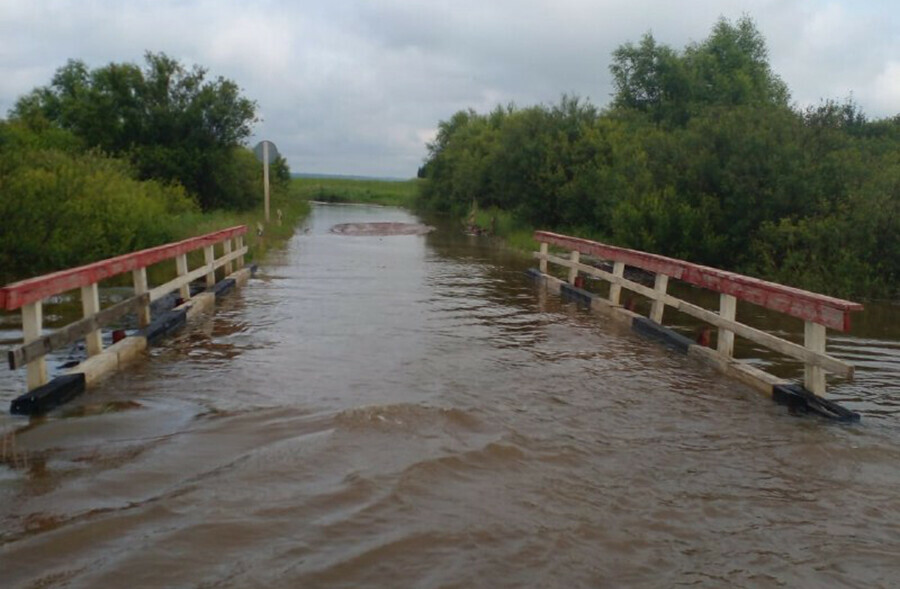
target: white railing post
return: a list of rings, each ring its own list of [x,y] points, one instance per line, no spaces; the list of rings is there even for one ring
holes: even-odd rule
[[[811,351],[823,354],[826,354],[826,326],[809,321],[806,321],[804,332],[804,346]],[[821,368],[806,363],[804,371],[804,385],[806,389],[815,394],[821,396],[825,394],[826,384],[825,371]]]
[[[94,283],[89,285],[81,287],[81,294],[83,313],[84,318],[92,316],[100,311],[98,284]],[[85,338],[88,356],[92,357],[102,352],[102,335],[99,328],[87,334]]]
[[[132,273],[135,295],[141,295],[149,291],[147,277],[146,266],[132,270]],[[141,305],[138,311],[138,323],[140,327],[147,327],[151,322],[151,313],[149,301],[146,305]]]
[[[235,238],[236,247],[238,251],[243,250],[244,246],[244,239],[243,235],[240,235]],[[238,270],[242,269],[245,263],[244,258],[244,254],[241,254],[236,261],[236,266]],[[280,221],[280,209],[279,211],[279,223]]]
[[[214,246],[212,245],[204,247],[204,260],[205,264],[209,270],[206,276],[206,286],[209,288],[214,286],[216,281],[215,276],[214,264],[215,260],[214,251]]]
[[[568,284],[574,285],[576,279],[578,275],[578,269],[574,266],[569,268],[568,277]],[[570,254],[570,261],[574,264],[578,264],[580,260],[580,252],[577,250],[572,250]]]
[[[540,253],[541,257],[539,261],[539,269],[542,274],[547,274],[548,267],[548,263],[546,258],[549,252],[549,244],[543,241],[540,245]]]
[[[615,305],[620,305],[620,300],[622,285],[610,282],[609,299],[610,304]],[[624,262],[614,262],[613,269],[613,275],[619,278],[623,278],[625,266]]]
[[[177,274],[180,278],[188,273],[187,254],[181,254],[176,257],[176,264]],[[188,282],[180,286],[179,289],[180,296],[185,303],[190,299],[190,286]]]
[[[223,251],[225,256],[229,255],[232,251],[232,243],[230,238],[223,241]],[[233,266],[231,261],[228,261],[225,265],[225,270],[226,276],[232,274],[233,270]]]
[[[654,289],[657,296],[653,301],[651,306],[650,319],[659,324],[662,324],[662,322],[665,306],[663,298],[666,294],[669,276],[661,273],[656,274]]]
[[[718,353],[729,358],[733,356],[734,342],[734,332],[719,326],[718,331],[718,340],[717,349]],[[719,315],[724,319],[734,321],[736,317],[737,299],[731,295],[720,293],[720,304]]]
[[[42,328],[42,300],[22,306],[23,338],[24,343],[27,344],[37,339],[41,336]],[[27,364],[27,387],[29,391],[48,383],[46,361],[43,356],[40,358],[32,361]]]

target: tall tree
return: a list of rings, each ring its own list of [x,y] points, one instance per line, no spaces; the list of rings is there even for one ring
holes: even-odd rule
[[[638,46],[628,42],[613,51],[613,61],[610,67],[616,89],[612,106],[621,109],[634,110],[647,114],[655,123],[668,122],[678,124],[686,123],[691,95],[691,90],[684,61],[676,51],[665,45],[658,45],[651,33],[646,33]]]
[[[96,147],[110,154],[126,156],[132,161],[142,178],[178,182],[197,197],[205,209],[220,207],[245,208],[252,206],[259,197],[254,191],[247,193],[240,184],[235,184],[229,167],[234,165],[235,149],[249,137],[256,118],[256,103],[242,96],[239,88],[233,81],[220,77],[209,79],[206,70],[198,66],[188,68],[164,54],[147,52],[143,69],[133,64],[111,64],[91,71],[82,61],[71,60],[56,72],[49,86],[38,88],[19,100],[10,114],[15,119],[34,124],[46,121],[73,132],[89,147]]]
[[[613,101],[613,108],[647,114],[653,122],[679,126],[686,124],[692,116],[711,106],[771,105],[787,108],[789,96],[786,86],[770,68],[764,39],[750,17],[744,17],[733,23],[723,18],[716,23],[710,36],[701,43],[690,45],[681,54],[667,46],[658,44],[650,33],[646,34],[638,45],[627,43],[615,50],[610,68],[616,90]]]

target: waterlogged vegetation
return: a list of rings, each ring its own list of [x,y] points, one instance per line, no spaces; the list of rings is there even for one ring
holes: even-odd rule
[[[419,179],[403,180],[364,179],[358,178],[321,176],[323,177],[296,177],[291,180],[292,191],[304,199],[321,202],[374,204],[412,208],[419,193]]]
[[[162,54],[147,54],[144,69],[132,64],[113,64],[92,70],[76,60],[59,69],[50,84],[21,98],[6,120],[0,120],[0,282],[37,275],[243,223],[250,225],[251,257],[263,247],[290,234],[309,207],[292,193],[288,165],[279,157],[271,167],[272,211],[282,210],[282,222],[269,225],[260,239],[256,234],[256,224],[263,220],[262,167],[244,144],[255,118],[256,104],[241,96],[235,83],[221,78],[209,80],[201,67],[187,68]]]
[[[558,104],[527,107],[501,106],[486,114],[464,109],[442,123],[419,175],[423,179],[420,206],[466,218],[473,214],[478,224],[523,242],[530,226],[551,229],[756,275],[821,292],[854,297],[900,297],[900,116],[870,121],[853,101],[827,101],[804,110],[791,105],[787,87],[770,69],[764,40],[750,19],[735,21],[719,20],[706,40],[677,50],[659,43],[648,33],[638,44],[626,43],[614,52],[611,70],[617,90],[611,103],[602,109],[577,98],[564,96]]]

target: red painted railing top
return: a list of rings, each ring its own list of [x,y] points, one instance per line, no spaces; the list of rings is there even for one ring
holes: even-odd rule
[[[20,281],[0,288],[0,309],[12,310],[57,294],[92,284],[104,279],[132,270],[148,266],[246,233],[247,225],[241,225],[200,236],[103,260],[86,265]]]
[[[609,245],[585,239],[572,237],[544,231],[536,231],[534,235],[537,241],[546,243],[608,260],[620,262],[652,272],[664,274],[691,284],[721,293],[808,321],[815,322],[840,331],[848,331],[850,327],[850,312],[863,310],[861,304],[758,279],[739,274],[663,256]]]

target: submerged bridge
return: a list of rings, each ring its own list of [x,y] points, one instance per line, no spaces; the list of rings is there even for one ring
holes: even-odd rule
[[[244,269],[244,257],[248,251],[243,242],[248,227],[238,226],[197,237],[10,284],[0,289],[0,309],[8,311],[21,309],[23,344],[8,351],[9,369],[26,368],[28,392],[10,402],[10,413],[24,415],[40,415],[70,400],[106,376],[133,361],[150,345],[181,327],[191,318],[213,308],[216,299],[235,286],[245,284],[250,275],[250,269]],[[82,318],[48,334],[43,329],[43,302],[73,290],[79,291],[83,314]],[[81,340],[85,343],[87,358],[51,381],[48,377],[46,355]],[[129,273],[133,282],[133,295],[103,309],[100,305],[99,288],[100,282]],[[148,284],[148,266],[174,262],[175,278],[153,287]],[[135,314],[138,329],[128,336],[121,328],[111,334],[112,345],[104,349],[102,330],[118,323],[129,314]],[[173,293],[179,294],[172,304],[151,317],[151,304],[159,302]],[[202,254],[202,265],[189,269],[189,256],[193,253]],[[193,296],[191,283],[200,281]],[[217,282],[217,272],[225,276]]]
[[[894,399],[900,344],[877,325],[879,303],[868,304],[849,335],[844,330],[858,305],[661,257],[539,231],[536,261],[437,218],[431,234],[350,235],[345,224],[420,223],[417,217],[396,208],[315,205],[308,221],[286,245],[271,248],[253,279],[243,261],[243,227],[5,287],[1,335],[17,368],[0,374],[0,399],[6,404],[30,390],[37,398],[17,406],[50,410],[40,417],[0,414],[0,576],[3,586],[120,587],[124,578],[143,586],[466,586],[892,586],[900,571],[900,460],[900,404]],[[63,377],[90,389],[58,406],[36,393]],[[850,427],[803,412],[853,419],[818,398],[832,399],[864,416]],[[793,411],[771,402],[767,395],[783,396]],[[22,341],[18,320],[23,310],[28,342]],[[241,291],[219,294],[243,282]]]
[[[860,416],[826,399],[826,372],[848,379],[853,377],[854,365],[826,353],[826,328],[844,332],[850,329],[850,314],[864,308],[859,304],[680,260],[539,230],[533,237],[540,244],[539,268],[528,271],[541,285],[697,358],[793,408],[843,420],[856,420]],[[26,366],[28,392],[10,403],[12,414],[40,415],[69,400],[111,372],[124,367],[146,349],[196,315],[214,307],[216,298],[234,286],[244,284],[251,274],[244,267],[246,226],[239,226],[198,237],[11,284],[0,289],[0,309],[21,310],[24,342],[7,353],[11,370]],[[803,385],[777,377],[734,357],[735,335],[804,363]],[[738,301],[757,305],[804,321],[804,341],[801,345],[736,320]],[[47,335],[42,332],[42,301],[79,288],[84,317]],[[53,380],[48,379],[45,355],[83,339],[89,357]],[[101,281],[131,272],[134,295],[101,310],[97,287]],[[666,307],[684,313],[715,328],[715,342],[707,328],[694,340],[663,325]],[[718,294],[719,309],[709,309],[668,294],[670,279]],[[113,345],[104,350],[101,332],[130,313],[136,314],[138,329],[130,336],[117,329]],[[176,278],[151,288],[147,282],[147,267],[174,261]],[[347,225],[361,235],[398,234],[397,223]],[[634,299],[622,305],[623,289],[650,302],[648,317],[637,313]],[[175,305],[151,319],[151,304],[178,292]],[[605,292],[585,290],[585,276],[605,285]],[[626,277],[626,272],[640,272],[653,283],[652,287]],[[565,281],[548,272],[550,264],[565,269]],[[202,261],[191,270],[188,256],[202,252]],[[411,234],[421,234],[423,226],[412,226]],[[346,233],[344,224],[333,232]],[[217,282],[217,271],[224,277]]]
[[[859,415],[825,399],[826,387],[826,372],[851,380],[855,371],[853,364],[826,354],[826,327],[843,332],[850,330],[850,313],[864,309],[860,304],[680,260],[549,232],[539,231],[534,234],[542,249],[534,255],[540,262],[540,269],[533,274],[543,285],[563,295],[577,300],[613,318],[627,323],[640,332],[708,362],[723,372],[751,386],[796,410],[813,411],[824,416],[844,420],[858,420]],[[734,357],[735,335],[804,363],[804,377],[802,385],[779,378]],[[801,319],[804,323],[804,341],[801,345],[735,320],[738,300]],[[717,336],[714,348],[708,332],[701,332],[696,341],[663,326],[664,311],[667,307],[695,318],[716,328]],[[708,309],[667,294],[670,278],[719,295],[719,309]],[[620,305],[622,288],[642,296],[651,302],[648,318]],[[607,285],[607,297],[584,290],[584,275],[598,279]],[[628,268],[645,271],[653,282],[652,288],[624,277]],[[565,281],[548,274],[548,262],[569,269]],[[566,250],[569,257],[548,254],[550,245]],[[580,255],[590,255],[596,263],[591,266],[580,262]]]

